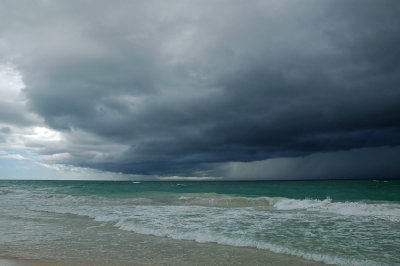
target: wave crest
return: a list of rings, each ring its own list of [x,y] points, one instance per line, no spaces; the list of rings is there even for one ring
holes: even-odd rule
[[[294,210],[303,210],[308,211],[328,213],[332,213],[341,215],[360,216],[367,216],[380,218],[391,221],[396,222],[400,222],[400,204],[392,203],[377,203],[355,202],[334,202],[329,198],[322,200],[305,199],[303,200],[291,199],[282,199],[276,202],[273,206],[276,210],[283,210],[287,211]]]
[[[400,204],[396,203],[376,202],[372,203],[364,202],[335,202],[328,198],[323,200],[313,199],[294,199],[279,197],[247,197],[220,195],[212,193],[205,193],[203,194],[187,194],[179,196],[177,201],[174,203],[177,205],[232,208],[245,208],[250,207],[265,208],[269,208],[280,211],[298,211],[298,210],[310,212],[330,213],[347,216],[365,216],[379,218],[395,222],[400,222]]]
[[[243,197],[222,196],[215,194],[197,194],[195,195],[190,195],[180,196],[178,199],[178,203],[184,205],[193,205],[209,207],[222,207],[233,208],[254,207],[270,207],[270,199],[266,197],[259,197],[255,198]]]

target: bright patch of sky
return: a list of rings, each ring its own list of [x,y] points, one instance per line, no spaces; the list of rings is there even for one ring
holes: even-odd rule
[[[14,123],[10,123],[0,122],[0,179],[40,179],[44,180],[59,179],[68,179],[77,180],[82,179],[105,180],[113,180],[140,179],[140,176],[130,175],[126,175],[119,173],[103,172],[91,169],[53,163],[50,161],[57,161],[62,154],[58,153],[52,156],[42,156],[36,153],[42,143],[48,144],[61,142],[64,137],[62,133],[50,128],[46,127],[45,123],[36,115],[30,112],[23,94],[23,90],[25,86],[22,76],[12,64],[4,64],[0,66],[0,101],[15,107],[29,119],[33,122],[30,126],[19,126]],[[2,110],[3,114],[8,110]]]

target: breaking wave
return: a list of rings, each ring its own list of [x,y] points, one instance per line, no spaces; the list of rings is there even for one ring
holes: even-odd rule
[[[35,207],[30,209],[34,210],[65,214],[70,214],[89,217],[97,222],[106,223],[110,223],[121,230],[134,232],[139,234],[152,235],[162,237],[167,237],[179,240],[189,240],[201,243],[214,243],[242,247],[251,247],[268,250],[273,252],[299,256],[311,260],[323,262],[328,264],[345,265],[377,265],[377,261],[357,259],[348,257],[342,257],[331,254],[318,253],[286,246],[282,243],[274,243],[274,240],[257,239],[257,234],[262,232],[253,231],[248,228],[240,229],[240,225],[247,222],[251,223],[251,226],[257,227],[257,219],[251,221],[250,217],[255,215],[250,210],[236,209],[232,209],[227,212],[212,211],[209,207],[195,206],[137,206],[132,209],[127,209],[116,207],[110,207],[94,208],[87,206],[77,206],[73,207],[61,206],[49,206],[45,207]],[[261,223],[262,226],[267,228],[268,224]]]
[[[400,204],[393,202],[335,202],[328,198],[324,200],[306,199],[292,199],[280,197],[249,197],[222,195],[212,193],[174,194],[143,194],[139,197],[134,197],[113,199],[104,197],[73,196],[60,194],[44,195],[35,198],[41,201],[31,205],[29,209],[33,211],[43,211],[51,213],[68,214],[88,217],[97,222],[110,224],[121,230],[182,240],[190,240],[203,243],[212,242],[226,245],[264,249],[274,252],[298,256],[308,259],[323,262],[328,264],[349,265],[378,265],[379,261],[374,261],[373,256],[367,260],[359,256],[356,250],[349,255],[337,256],[338,252],[330,252],[329,246],[338,244],[328,239],[347,239],[349,230],[356,228],[360,231],[359,248],[365,247],[371,240],[385,242],[384,234],[389,229],[381,227],[383,218],[391,224],[400,222]],[[324,245],[323,250],[311,246],[313,242]],[[320,226],[327,221],[331,223],[327,228]],[[364,225],[373,225],[374,231]]]
[[[400,222],[400,204],[392,203],[377,203],[355,202],[332,202],[330,198],[323,200],[317,200],[307,199],[303,200],[289,199],[283,199],[276,202],[273,207],[278,210],[303,210],[317,212],[332,213],[340,215],[359,216],[366,216],[379,218],[396,222]]]
[[[177,204],[212,207],[240,208],[253,207],[258,207],[271,208],[278,210],[290,211],[301,210],[314,212],[331,213],[340,215],[361,216],[366,216],[379,218],[396,222],[400,222],[400,203],[389,203],[383,202],[379,203],[357,202],[334,202],[329,198],[324,200],[308,199],[292,199],[280,197],[240,197],[221,195],[209,193],[204,194],[185,195],[179,197]]]
[[[250,207],[270,207],[271,198],[263,197],[252,198],[246,197],[240,197],[224,196],[216,194],[208,194],[204,194],[186,195],[178,197],[178,204],[189,205],[205,206],[210,207],[225,207],[229,208]]]

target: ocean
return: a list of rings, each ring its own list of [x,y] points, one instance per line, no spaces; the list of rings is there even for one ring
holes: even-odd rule
[[[83,181],[0,181],[0,257],[21,259],[58,261],[73,265],[273,265],[321,265],[325,264],[348,265],[400,265],[400,180],[328,180],[324,181],[269,181],[239,182],[111,182]]]

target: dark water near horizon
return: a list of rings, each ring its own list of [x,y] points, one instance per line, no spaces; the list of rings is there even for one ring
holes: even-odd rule
[[[103,194],[109,196],[116,195],[121,196],[136,193],[156,191],[158,192],[195,193],[212,193],[238,195],[254,197],[258,196],[281,197],[285,197],[297,199],[304,199],[306,198],[322,200],[328,198],[339,201],[362,200],[400,201],[400,180],[319,180],[285,181],[144,181],[137,182],[133,181],[77,181],[63,180],[59,181],[51,180],[47,181],[37,180],[0,180],[0,186],[3,184],[22,184],[36,188],[50,185],[55,189],[59,188],[61,192],[68,188],[71,193],[91,195],[94,194],[98,195]],[[139,186],[134,186],[130,184],[142,184]]]
[[[121,259],[129,262],[129,256],[123,252],[128,244],[138,240],[130,240],[133,235],[175,241],[175,246],[189,246],[185,241],[194,241],[208,248],[212,245],[223,244],[224,252],[240,247],[252,250],[252,259],[266,252],[272,252],[295,258],[332,264],[347,265],[400,265],[398,250],[400,243],[400,180],[326,180],[322,181],[279,181],[199,182],[165,181],[161,182],[99,181],[0,181],[0,256],[21,256],[37,245],[51,250],[50,245],[69,246],[72,253],[80,254],[91,247],[88,238],[98,242],[99,226],[104,234],[106,227],[114,245],[98,253],[99,258],[114,249],[120,248]],[[82,238],[68,238],[65,227],[75,223],[80,219],[78,225],[74,226],[84,233]],[[50,258],[53,253],[33,252],[29,255]],[[148,245],[143,254],[158,252]],[[159,263],[160,261],[147,258],[147,263]],[[147,243],[158,242],[154,240],[142,240]]]

